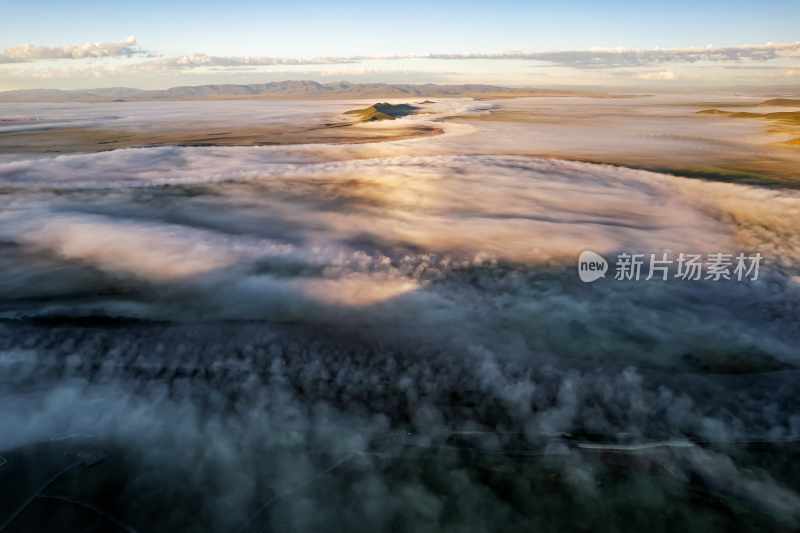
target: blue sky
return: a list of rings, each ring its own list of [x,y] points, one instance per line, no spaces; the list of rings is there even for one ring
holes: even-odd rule
[[[576,49],[594,47],[679,47],[699,45],[729,45],[771,41],[795,41],[800,39],[800,3],[796,0],[749,1],[737,0],[683,1],[570,1],[484,2],[478,5],[451,1],[415,1],[380,3],[354,0],[338,2],[190,1],[141,0],[136,2],[94,1],[26,1],[0,1],[4,29],[0,34],[0,49],[24,43],[56,45],[90,41],[110,41],[134,35],[146,46],[171,55],[192,53],[295,56],[485,51],[520,49]]]
[[[3,51],[27,43],[43,47],[60,47],[92,43],[119,43],[135,35],[138,49],[162,57],[202,54],[217,56],[249,56],[289,58],[442,54],[496,53],[520,51],[586,50],[596,48],[629,48],[644,49],[725,46],[800,42],[800,0],[638,1],[498,1],[477,4],[447,0],[380,3],[352,0],[340,2],[188,1],[141,0],[137,2],[52,0],[28,2],[0,0],[0,89],[36,86],[73,86],[96,79],[102,85],[125,82],[147,87],[183,82],[176,73],[123,72],[125,66],[135,64],[132,58],[110,61],[84,60],[49,61],[35,64],[3,64]],[[393,73],[393,81],[407,71],[410,81],[426,81],[424,72],[435,72],[428,79],[435,82],[455,71],[454,81],[547,82],[561,83],[586,82],[608,83],[625,78],[626,71],[581,72],[533,70],[525,63],[526,76],[520,74],[520,65],[486,66],[473,62],[468,66],[439,62],[439,67],[407,61],[389,65],[371,63],[360,69],[341,67],[294,72],[290,69],[260,68],[246,75],[241,68],[227,76],[193,67],[190,81],[261,80],[266,72],[278,78],[301,74],[316,80],[335,75],[356,81],[377,78],[376,71]],[[690,70],[660,66],[629,75],[637,80],[666,81],[694,75]],[[785,58],[776,64],[782,75],[795,77],[797,65]],[[745,69],[718,71],[723,79],[744,79]],[[748,79],[759,76],[754,68]]]

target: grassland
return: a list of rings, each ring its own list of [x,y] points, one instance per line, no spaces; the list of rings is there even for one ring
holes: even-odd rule
[[[96,152],[127,148],[166,146],[255,146],[329,143],[334,144],[350,144],[397,140],[439,134],[442,130],[434,127],[418,125],[367,130],[348,123],[303,127],[287,125],[222,127],[214,129],[199,129],[190,125],[157,131],[87,127],[63,127],[17,132],[0,132],[0,153],[77,153]]]
[[[734,111],[713,108],[698,111],[698,115],[705,115],[722,116],[737,119],[758,119],[767,121],[771,124],[767,130],[770,133],[793,136],[791,139],[783,141],[779,144],[789,147],[795,147],[800,146],[800,111],[794,111],[762,113]],[[787,102],[796,102],[800,107],[800,100],[794,100],[778,99],[763,101],[760,105],[782,106],[795,105]]]

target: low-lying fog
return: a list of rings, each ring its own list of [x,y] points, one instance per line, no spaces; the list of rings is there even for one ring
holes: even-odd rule
[[[505,523],[514,528],[615,530],[623,519],[647,525],[649,511],[699,530],[724,530],[735,520],[787,529],[800,525],[797,475],[790,465],[800,433],[800,323],[800,193],[692,180],[624,168],[506,154],[537,143],[541,134],[518,124],[504,147],[496,124],[447,122],[440,137],[354,146],[147,148],[53,157],[6,156],[0,163],[0,421],[0,451],[64,437],[107,454],[117,470],[132,469],[114,509],[136,530],[321,530],[492,530]],[[576,256],[586,248],[613,258],[618,252],[760,253],[764,256],[758,281],[615,281],[612,274],[588,286],[576,274]],[[123,122],[148,123],[166,109],[186,120],[195,113],[229,120],[306,120],[307,114],[345,111],[351,103],[279,104],[223,102],[171,107],[167,104],[125,104]],[[27,106],[16,113],[61,121],[106,121],[112,106]],[[401,120],[424,122],[493,105],[460,101],[437,103],[430,114]]]

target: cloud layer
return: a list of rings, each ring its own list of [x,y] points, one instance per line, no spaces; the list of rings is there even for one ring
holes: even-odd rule
[[[727,62],[746,61],[768,61],[783,57],[800,57],[800,43],[785,43],[775,44],[769,43],[761,45],[749,45],[729,47],[684,48],[662,49],[601,49],[570,51],[536,52],[529,53],[521,52],[493,54],[432,54],[428,57],[439,59],[494,59],[501,60],[516,59],[541,61],[563,66],[586,69],[601,68],[633,67],[667,63]]]
[[[436,53],[420,56],[408,56],[398,55],[378,57],[366,56],[304,58],[283,58],[264,56],[215,56],[202,53],[159,59],[152,64],[167,68],[183,69],[203,67],[231,67],[287,65],[315,65],[353,63],[376,59],[387,61],[418,58],[445,60],[481,59],[486,60],[532,60],[582,69],[632,67],[672,63],[767,61],[788,57],[800,57],[800,43],[768,43],[762,44],[725,47],[633,49],[601,49],[534,52],[440,54]],[[110,43],[90,43],[52,47],[27,44],[6,49],[0,56],[0,63],[26,62],[57,59],[83,59],[113,57],[128,57],[142,53],[134,36],[122,42]]]
[[[5,49],[0,56],[0,63],[30,62],[44,60],[71,59],[85,59],[119,57],[129,57],[141,53],[137,46],[137,39],[132,36],[122,42],[92,43],[69,45],[59,47],[39,46],[31,44],[25,44]]]
[[[295,58],[258,57],[242,56],[212,56],[205,54],[194,54],[170,58],[166,58],[153,61],[148,65],[169,69],[188,69],[202,67],[233,67],[289,65],[319,65],[349,63],[357,62],[356,60],[347,58],[311,58],[307,59]]]
[[[794,456],[800,436],[797,309],[800,297],[799,193],[696,181],[618,167],[518,156],[465,154],[473,143],[504,153],[531,139],[519,128],[510,136],[450,123],[447,134],[425,140],[360,146],[145,148],[66,156],[18,156],[0,163],[0,371],[0,450],[5,461],[27,474],[12,491],[23,499],[76,460],[75,483],[50,483],[63,499],[101,504],[136,531],[403,531],[578,530],[646,529],[656,513],[706,532],[744,528],[761,531],[796,530],[800,523],[800,475]],[[585,246],[608,255],[620,250],[761,251],[768,259],[758,283],[602,281],[589,287],[576,279],[575,257]],[[15,112],[108,124],[139,122],[154,128],[173,107],[172,120],[217,114],[228,121],[268,121],[269,103],[218,102],[178,104],[145,103],[105,108],[24,105]],[[273,112],[302,118],[312,105],[274,107]],[[432,145],[448,153],[419,155]]]

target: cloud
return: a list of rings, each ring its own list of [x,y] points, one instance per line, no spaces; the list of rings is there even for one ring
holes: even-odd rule
[[[586,50],[571,50],[531,52],[430,54],[426,55],[396,55],[375,57],[365,56],[294,58],[284,58],[268,56],[216,56],[203,53],[165,57],[138,64],[142,68],[156,70],[188,70],[201,68],[238,69],[247,67],[307,65],[352,64],[376,59],[388,61],[412,59],[461,60],[479,59],[488,60],[529,60],[582,69],[633,67],[673,63],[768,61],[780,58],[800,58],[800,42],[788,43],[770,43],[723,47],[655,48],[651,49],[597,48]],[[57,47],[38,46],[27,44],[6,49],[0,56],[0,64],[27,62],[57,59],[80,59],[114,57],[128,57],[142,53],[134,36],[122,42],[110,43],[90,43]]]
[[[3,370],[0,449],[12,461],[7,449],[37,441],[55,447],[56,437],[90,434],[109,455],[103,465],[123,479],[107,504],[120,520],[153,531],[168,518],[173,530],[241,531],[263,529],[374,531],[401,529],[484,531],[504,523],[534,524],[539,515],[567,531],[597,516],[622,516],[626,509],[660,509],[699,516],[726,505],[745,505],[796,530],[800,505],[793,478],[780,471],[790,439],[800,439],[796,371],[719,375],[717,368],[770,370],[770,357],[796,365],[796,314],[800,285],[777,275],[759,284],[649,282],[580,286],[574,271],[575,256],[587,244],[604,253],[628,247],[707,250],[774,243],[773,257],[797,254],[798,193],[689,180],[618,167],[513,156],[463,155],[472,143],[487,147],[487,133],[471,132],[439,147],[460,152],[435,156],[419,155],[434,139],[387,146],[148,148],[0,162],[0,183],[13,208],[0,213],[0,296],[5,314],[70,318],[55,328],[48,321],[0,320],[0,366]],[[268,121],[261,103],[228,102],[219,111],[229,127],[241,120]],[[163,105],[127,108],[124,119],[157,127]],[[116,328],[80,327],[82,315],[112,316]],[[70,112],[105,127],[118,119],[81,108]],[[190,103],[183,112],[213,111]],[[628,494],[623,504],[602,494]],[[713,502],[701,508],[697,494]]]
[[[129,57],[142,52],[136,47],[138,41],[132,36],[122,42],[92,43],[69,45],[58,47],[39,46],[31,44],[26,44],[8,48],[0,56],[0,63],[28,62],[44,60],[101,58],[114,57]]]
[[[299,79],[322,81],[333,78],[350,81],[408,83],[490,83],[499,85],[566,84],[590,82],[594,84],[650,82],[668,83],[678,78],[690,84],[708,80],[705,72],[699,76],[686,75],[674,65],[694,65],[697,69],[715,65],[729,69],[753,70],[748,81],[765,84],[779,76],[784,79],[797,77],[795,72],[800,66],[800,43],[772,43],[725,47],[630,49],[607,49],[567,50],[494,53],[470,53],[369,56],[365,55],[333,56],[283,57],[270,55],[267,49],[263,55],[216,55],[201,52],[182,55],[163,55],[138,48],[136,38],[116,43],[94,43],[56,47],[28,45],[16,46],[0,52],[0,69],[9,89],[54,88],[87,88],[117,85],[160,88],[194,84],[230,84]],[[467,61],[472,59],[490,61],[519,61],[537,68],[536,73],[508,66],[492,70],[492,74],[476,73]],[[741,82],[743,74],[737,77],[722,74],[712,80],[718,84]],[[776,69],[776,76],[766,76],[766,69]]]
[[[25,63],[46,60],[111,58],[130,57],[146,53],[138,48],[136,38],[132,36],[122,42],[92,43],[69,45],[59,47],[39,46],[32,44],[25,44],[5,49],[0,56],[0,64]],[[165,57],[137,64],[138,68],[157,70],[161,69],[168,70],[172,69],[181,70],[197,68],[223,68],[269,66],[316,65],[358,63],[360,58],[283,58],[263,56],[215,56],[201,53],[186,55]]]
[[[644,72],[637,74],[634,76],[636,79],[649,81],[666,81],[675,80],[677,77],[674,71],[668,70],[658,71]]]
[[[784,57],[800,57],[800,42],[794,43],[769,43],[758,45],[748,45],[728,47],[712,47],[657,49],[599,49],[568,51],[536,52],[517,52],[493,54],[430,54],[428,58],[439,59],[501,59],[506,60],[513,59],[534,60],[552,63],[563,66],[588,69],[600,68],[632,67],[668,63],[692,63],[705,61],[716,62],[743,61],[766,61]]]
[[[240,56],[213,56],[201,53],[167,58],[146,63],[156,67],[180,69],[188,69],[202,67],[236,67],[305,65],[345,64],[358,62],[357,60],[346,58],[287,58]]]

